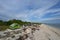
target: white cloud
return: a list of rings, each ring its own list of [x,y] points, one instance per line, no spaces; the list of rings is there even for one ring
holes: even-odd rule
[[[50,16],[55,16],[55,17],[60,15],[60,12],[56,13]]]
[[[41,18],[41,17],[45,15],[43,14],[47,14],[49,12],[53,12],[51,10],[47,11],[47,9],[48,9],[56,4],[57,4],[56,0],[54,1],[56,2],[52,1],[54,2],[50,2],[52,0],[48,1],[46,4],[45,2],[45,5],[38,9],[32,12],[31,11],[31,16],[36,15],[36,16]],[[44,4],[45,1],[43,1],[40,6],[43,4]],[[59,10],[60,10],[60,9],[59,8]],[[56,11],[56,10],[55,9],[55,11]]]
[[[49,7],[50,8],[58,3],[59,0],[13,0],[7,1],[8,0],[4,1],[1,1],[0,4],[3,4],[1,5],[0,6],[4,7],[0,10],[0,14],[2,14],[12,18],[15,18],[29,21],[32,20],[29,18],[34,16],[38,18],[38,16],[40,20],[41,18],[42,17],[46,14],[50,12],[55,12],[59,11],[60,9],[56,10],[57,9],[51,9],[50,11]],[[31,7],[33,9],[30,10]],[[30,5],[30,8],[29,7]],[[48,9],[49,9],[49,10],[48,11]],[[54,10],[55,11],[53,11],[53,10]]]

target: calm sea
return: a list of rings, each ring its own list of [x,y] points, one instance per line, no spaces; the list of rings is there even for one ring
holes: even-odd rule
[[[49,26],[60,28],[60,24],[48,24],[46,25],[51,25]]]

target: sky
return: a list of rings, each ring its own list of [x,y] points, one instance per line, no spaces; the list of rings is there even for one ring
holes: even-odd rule
[[[0,0],[0,20],[7,20],[16,19],[26,21],[35,22],[48,23],[58,23],[59,25],[60,21],[60,0]]]

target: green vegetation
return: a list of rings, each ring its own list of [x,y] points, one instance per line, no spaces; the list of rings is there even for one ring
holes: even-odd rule
[[[10,25],[14,23],[16,23],[20,25],[20,27],[23,25],[28,25],[32,23],[30,22],[25,22],[20,20],[12,19],[14,20],[4,21],[0,20],[0,31],[3,30],[7,30],[5,29],[10,28]],[[13,27],[15,28],[19,28],[18,25],[17,27]],[[11,29],[12,29],[12,28],[11,27]]]
[[[13,30],[16,29],[20,28],[21,26],[19,24],[15,23],[12,24],[8,27]]]
[[[3,31],[7,29],[8,28],[10,27],[6,26],[2,25],[4,26],[0,26],[0,31]]]
[[[20,20],[12,19],[14,20],[4,21],[0,20],[0,31],[3,30],[7,30],[5,29],[10,28],[10,25],[14,23],[16,23],[20,25],[21,28],[22,26],[23,25],[27,25],[28,26],[32,24],[39,24],[41,23],[37,23],[27,22],[25,20],[25,22],[21,20]],[[14,25],[14,29],[19,28],[19,26],[17,27],[18,26],[15,27]],[[11,28],[12,30],[12,27]]]

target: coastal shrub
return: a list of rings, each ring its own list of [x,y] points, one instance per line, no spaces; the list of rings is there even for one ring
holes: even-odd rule
[[[20,28],[21,26],[19,24],[15,23],[12,24],[8,27],[13,30],[16,29]]]

